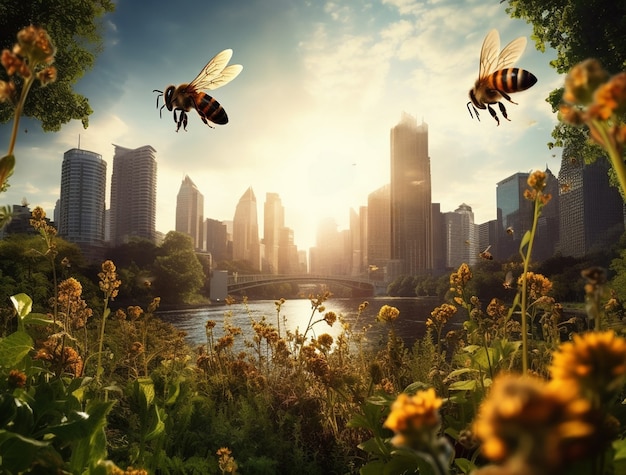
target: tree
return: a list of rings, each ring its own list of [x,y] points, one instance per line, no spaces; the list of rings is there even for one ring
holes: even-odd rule
[[[81,120],[85,129],[88,125],[88,117],[93,112],[86,97],[76,93],[71,89],[83,74],[93,66],[97,54],[102,48],[101,30],[102,26],[99,20],[104,14],[114,11],[115,4],[110,0],[60,0],[52,2],[45,0],[18,1],[12,0],[0,0],[0,49],[12,49],[18,31],[32,23],[46,29],[57,49],[54,61],[58,71],[57,80],[45,87],[34,85],[25,104],[24,115],[41,120],[44,131],[59,131],[62,125],[73,119]],[[2,103],[0,107],[0,124],[12,119],[13,109],[10,104]],[[0,73],[0,79],[8,79],[3,69]]]
[[[186,234],[174,231],[170,231],[166,236],[159,250],[159,255],[156,259],[155,266],[155,280],[156,294],[162,297],[164,304],[191,303],[197,298],[200,290],[204,284],[205,277],[202,266],[195,253],[192,238]]]
[[[557,51],[557,57],[549,63],[561,74],[567,73],[576,64],[588,58],[596,58],[610,74],[614,74],[626,68],[626,3],[622,1],[608,0],[508,0],[507,12],[511,17],[523,19],[533,25],[533,38],[539,51],[545,51],[547,44]],[[586,150],[585,157],[595,158],[599,155],[597,146],[592,149],[584,147],[587,137],[586,130],[559,123],[552,133],[555,141],[548,146],[562,146],[576,143],[576,150]],[[556,112],[561,101],[563,87],[552,92],[547,99]]]

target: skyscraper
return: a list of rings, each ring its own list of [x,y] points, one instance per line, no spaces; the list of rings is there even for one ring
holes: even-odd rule
[[[278,194],[268,192],[266,195],[266,200],[264,204],[264,227],[263,240],[265,248],[265,254],[264,271],[274,274],[279,273],[279,247],[281,230],[284,226],[284,209]]]
[[[463,262],[471,265],[475,264],[478,259],[478,237],[477,228],[474,222],[474,215],[471,207],[463,202],[454,212],[444,213],[444,220],[446,232],[446,262],[445,264],[447,268],[458,268]]]
[[[390,209],[390,185],[387,184],[372,192],[368,195],[367,216],[367,263],[370,269],[375,268],[384,268],[391,258]]]
[[[418,126],[415,118],[404,112],[399,124],[392,128],[390,136],[391,148],[391,181],[390,185],[391,219],[391,259],[399,261],[402,274],[415,275],[433,269],[432,237],[430,158],[428,154],[428,125],[423,122]]]
[[[58,229],[59,235],[69,241],[78,245],[87,259],[93,261],[103,258],[105,220],[106,176],[107,165],[100,154],[75,148],[65,152],[62,165],[60,195],[58,210]]]
[[[563,151],[560,171],[559,171],[560,241],[559,251],[565,256],[582,257],[592,249],[615,242],[624,229],[624,203],[618,189],[610,185],[607,173],[610,166],[606,158],[599,158],[591,164],[585,164],[583,158],[578,156],[577,150],[567,147]]]
[[[153,147],[146,145],[136,149],[129,149],[115,144],[115,148],[111,186],[110,213],[111,241],[114,246],[127,242],[130,238],[135,237],[143,238],[154,242],[156,238],[156,186],[157,174],[156,151]]]
[[[214,219],[207,218],[204,223],[205,249],[207,252],[211,253],[213,262],[217,263],[224,260],[229,260],[233,257],[228,255],[228,233],[226,224]]]
[[[255,194],[250,186],[244,193],[237,204],[233,221],[233,260],[248,261],[254,270],[261,270],[259,235],[257,213],[257,204]]]
[[[498,247],[493,246],[490,251],[497,259],[507,260],[513,256],[517,257],[520,243],[526,231],[531,230],[533,215],[533,203],[524,197],[524,191],[528,188],[527,181],[530,173],[517,173],[497,183],[496,195],[498,230]]]
[[[175,230],[179,232],[188,234],[192,237],[195,249],[200,250],[205,250],[204,240],[203,225],[204,218],[203,214],[204,208],[204,197],[187,174],[182,182],[177,196],[176,213],[176,221]]]

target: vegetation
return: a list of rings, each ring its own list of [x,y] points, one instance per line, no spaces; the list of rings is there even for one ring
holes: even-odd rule
[[[518,263],[484,264],[484,274],[511,272],[511,279],[497,281],[511,296],[510,300],[488,297],[488,279],[477,279],[478,271],[464,264],[448,276],[444,302],[430,312],[426,336],[407,348],[397,333],[398,308],[386,305],[377,310],[377,324],[385,328],[386,337],[379,346],[368,341],[369,328],[325,309],[330,292],[309,295],[311,310],[306,328],[289,331],[281,311],[285,299],[275,300],[276,316],[251,318],[249,331],[234,326],[230,309],[224,315],[224,335],[216,338],[214,321],[206,321],[206,343],[193,350],[186,346],[184,335],[154,317],[161,298],[153,296],[146,306],[114,307],[123,285],[115,262],[106,259],[96,273],[98,300],[87,302],[84,294],[90,284],[70,275],[71,258],[79,262],[75,247],[62,244],[41,208],[35,208],[30,221],[37,239],[24,239],[32,252],[21,252],[21,242],[12,239],[0,247],[0,256],[12,273],[2,273],[2,289],[26,290],[38,300],[21,291],[10,296],[10,307],[3,308],[0,341],[0,460],[4,474],[70,473],[75,474],[325,473],[500,474],[613,474],[626,472],[626,331],[619,291],[610,287],[606,272],[600,267],[583,268],[580,274],[586,316],[564,318],[563,307],[553,296],[554,283],[539,271],[531,256],[536,229],[543,207],[551,205],[544,172],[536,171],[529,176],[526,198],[534,203],[533,224],[521,240]],[[619,118],[626,105],[626,73],[610,76],[591,61],[575,66],[566,80],[564,117],[575,125],[588,127],[592,139],[606,150],[618,175],[626,138],[626,127]],[[141,264],[153,266],[148,274],[131,256],[124,275],[143,285],[145,292],[169,292],[163,284],[180,285],[169,297],[193,298],[202,286],[202,267],[185,236],[171,232],[161,248],[148,249]],[[3,54],[3,66],[24,79],[36,73],[40,81],[53,80],[49,67],[55,49],[45,31],[31,26],[21,33],[18,53]],[[428,278],[404,277],[391,287],[400,292],[436,293],[444,287]],[[6,179],[14,164],[14,138],[0,165]],[[613,259],[614,283],[620,286],[625,255]],[[461,329],[443,334],[447,323],[458,314],[464,323]],[[577,263],[556,259],[543,265],[564,270]],[[3,82],[0,91],[9,99],[19,83]],[[341,325],[338,337],[323,332],[326,326]],[[369,303],[363,302],[358,309],[359,317]],[[26,99],[20,91],[18,105]]]

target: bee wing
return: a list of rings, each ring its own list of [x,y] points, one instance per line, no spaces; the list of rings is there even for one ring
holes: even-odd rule
[[[520,37],[508,43],[505,47],[500,53],[497,61],[496,70],[498,70],[510,67],[517,61],[523,52],[526,46],[527,42],[526,37]]]
[[[479,68],[479,78],[481,79],[487,76],[496,70],[500,48],[500,40],[498,32],[495,28],[489,31],[484,40],[481,50]]]
[[[189,85],[198,90],[212,90],[222,86],[233,80],[239,74],[243,68],[241,65],[234,65],[226,66],[231,58],[233,53],[232,49],[226,49],[211,59],[198,75]]]
[[[479,71],[479,78],[483,78],[491,74],[496,71],[512,66],[519,58],[525,49],[527,41],[526,37],[520,37],[512,41],[508,44],[500,51],[500,39],[497,29],[492,29],[485,38],[481,51]]]

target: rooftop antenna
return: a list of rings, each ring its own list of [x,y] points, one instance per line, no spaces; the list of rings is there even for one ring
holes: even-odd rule
[[[78,134],[78,148],[80,151],[80,134]]]

